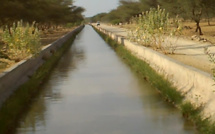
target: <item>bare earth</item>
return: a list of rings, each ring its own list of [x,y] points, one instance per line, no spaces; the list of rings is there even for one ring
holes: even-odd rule
[[[214,19],[211,23],[210,27],[207,22],[201,22],[200,24],[202,31],[204,35],[201,36],[197,33],[195,31],[196,26],[194,22],[184,22],[183,24],[184,28],[183,33],[183,39],[184,44],[192,44],[194,45],[186,46],[187,50],[179,50],[181,45],[180,44],[178,49],[177,47],[176,54],[174,55],[167,55],[181,62],[186,64],[197,68],[207,72],[211,73],[211,69],[214,68],[214,64],[212,64],[209,60],[209,58],[206,54],[205,56],[204,49],[206,47],[208,47],[211,53],[215,53],[215,47],[214,49],[215,43],[215,22]],[[191,48],[188,50],[189,46]],[[190,42],[192,39],[192,43]]]

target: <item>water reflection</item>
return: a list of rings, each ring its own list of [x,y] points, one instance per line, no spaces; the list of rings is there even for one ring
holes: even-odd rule
[[[77,68],[78,64],[83,60],[84,60],[84,50],[80,47],[76,47],[74,44],[63,56],[52,73],[50,79],[46,84],[41,87],[42,88],[39,97],[34,99],[34,100],[24,117],[20,122],[20,127],[16,133],[22,132],[23,133],[30,133],[34,132],[39,131],[38,126],[41,130],[45,129],[46,125],[47,113],[47,109],[48,105],[47,100],[54,102],[59,102],[62,98],[62,96],[60,90],[56,85],[58,85],[59,81],[59,80],[66,79],[68,76],[68,72],[73,70]],[[79,40],[78,35],[76,40]]]
[[[17,130],[17,134],[85,134],[161,134],[192,134],[196,133],[194,127],[183,120],[179,111],[177,111],[174,107],[163,101],[157,91],[152,88],[150,84],[140,78],[133,72],[119,59],[115,53],[95,32],[91,27],[87,26],[77,38],[71,49],[64,55],[54,71],[50,79],[43,88],[43,91],[39,98],[35,99],[35,103],[31,107],[25,118],[21,120],[20,126]]]
[[[25,132],[32,132],[36,131],[36,129],[38,125],[41,126],[46,126],[45,119],[46,118],[44,113],[46,110],[45,100],[44,99],[40,99],[32,103],[32,106],[28,109],[28,113],[24,116],[25,119],[20,122],[20,124]],[[25,118],[26,116],[29,118]]]
[[[61,58],[60,62],[57,67],[56,69],[59,71],[58,75],[63,75],[61,74],[68,75],[68,73],[67,72],[77,68],[76,66],[85,59],[84,50],[84,48],[80,46],[78,47],[75,45],[74,45],[70,48],[69,52],[65,53],[65,55]],[[79,36],[77,36],[76,40],[79,40]],[[67,76],[62,76],[65,77]]]

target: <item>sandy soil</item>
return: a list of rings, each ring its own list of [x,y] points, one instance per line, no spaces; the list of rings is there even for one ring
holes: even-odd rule
[[[204,34],[199,37],[203,38],[207,39],[210,42],[214,44],[215,44],[215,19],[211,20],[210,25],[208,25],[208,22],[204,21],[203,20],[200,24],[200,25],[203,33]],[[187,22],[184,22],[183,24],[184,28],[183,33],[184,36],[190,38],[190,40],[192,36],[195,35],[200,36],[198,35],[200,34],[195,32],[196,26],[197,25],[193,22],[189,22],[191,21]]]
[[[204,54],[204,47],[209,47],[211,53],[214,53],[214,49],[213,46],[215,46],[215,20],[212,20],[210,24],[212,25],[208,25],[208,22],[204,21],[203,20],[200,24],[203,33],[204,34],[200,36],[198,35],[200,34],[195,32],[196,24],[193,22],[184,22],[183,25],[184,27],[188,27],[189,28],[184,28],[183,33],[183,37],[184,37],[189,40],[193,40],[197,44],[201,44],[199,51],[199,53],[191,56],[192,52],[188,53],[188,51],[186,55],[175,54],[173,55],[167,55],[181,62],[199,69],[210,73],[212,72],[211,69],[214,68],[214,64],[211,63],[208,56],[202,56],[206,54]],[[204,39],[205,41],[205,42],[203,41]],[[193,51],[195,49],[194,47]],[[194,36],[195,38],[192,37]],[[200,45],[196,45],[198,46]]]
[[[213,73],[212,72],[211,68],[212,69],[214,65],[211,63],[204,62],[204,63],[201,61],[200,61],[194,57],[192,57],[185,55],[179,55],[175,54],[177,55],[166,55],[176,60],[185,64],[196,68],[209,73]]]

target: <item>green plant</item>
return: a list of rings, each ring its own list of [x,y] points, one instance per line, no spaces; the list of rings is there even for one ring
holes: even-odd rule
[[[200,110],[201,112],[200,108],[194,108],[194,107],[191,103],[187,102],[186,102],[182,104],[180,108],[181,108],[182,113],[184,117],[189,118],[191,118],[192,120],[192,118],[197,116],[198,114],[199,116]]]
[[[174,35],[179,34],[182,28],[181,28],[179,20],[177,16],[172,23],[171,25],[168,12],[167,14],[165,10],[166,9],[161,9],[158,5],[157,9],[153,8],[150,9],[150,11],[143,12],[141,16],[136,20],[136,27],[128,33],[129,37],[129,39],[145,46],[149,46],[154,48],[155,49],[159,49],[163,51],[165,53],[174,53],[175,49],[175,43],[168,42],[164,42],[167,37],[171,37]],[[176,28],[173,28],[173,26],[176,26]]]
[[[195,107],[190,103],[188,102],[184,102],[184,103],[180,105],[181,110],[184,117],[190,119],[188,120],[192,120],[195,124],[198,130],[203,133],[206,134],[214,134],[215,132],[215,122],[210,119],[210,117],[204,119],[201,117],[201,113],[203,106]]]
[[[6,53],[11,60],[19,61],[26,58],[32,54],[34,55],[35,54],[39,52],[41,48],[40,37],[40,33],[36,27],[35,26],[35,22],[31,25],[27,23],[25,27],[22,21],[18,21],[17,23],[13,23],[13,26],[11,27],[6,27],[6,29],[3,33],[2,36],[2,40],[6,45],[7,46]]]
[[[73,23],[68,23],[64,26],[67,28],[71,28],[75,26],[77,24]]]
[[[119,19],[115,19],[111,21],[111,24],[116,25],[114,24],[118,24],[122,21]]]

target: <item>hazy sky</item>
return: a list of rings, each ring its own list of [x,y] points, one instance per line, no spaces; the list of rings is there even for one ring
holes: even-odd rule
[[[74,5],[83,7],[87,10],[82,14],[86,16],[84,17],[91,17],[99,13],[104,12],[108,12],[113,9],[114,9],[118,6],[119,2],[119,0],[75,0]]]

